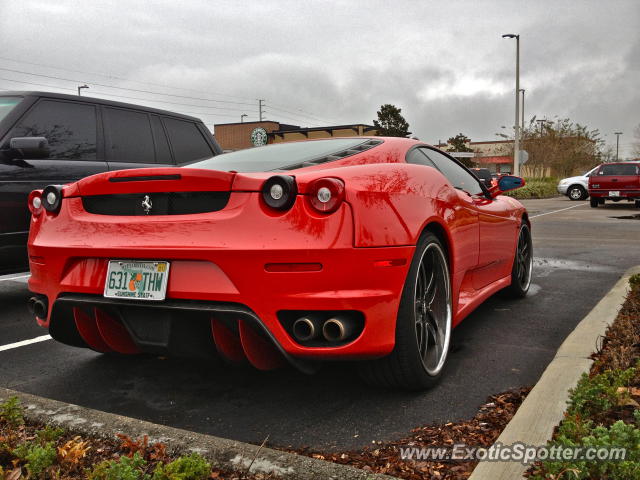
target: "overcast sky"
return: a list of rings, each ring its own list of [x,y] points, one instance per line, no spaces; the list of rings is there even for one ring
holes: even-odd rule
[[[606,142],[615,145],[614,131],[622,131],[621,155],[630,155],[634,128],[640,121],[640,1],[620,1],[390,1],[216,0],[144,1],[0,0],[0,89],[49,90],[73,93],[79,82],[89,84],[88,94],[193,114],[209,124],[239,121],[242,112],[257,120],[259,98],[265,99],[266,118],[303,126],[372,122],[381,103],[399,105],[414,135],[431,144],[462,132],[476,141],[496,139],[495,133],[514,124],[515,40],[501,39],[503,33],[521,34],[521,88],[526,88],[525,117],[566,117],[601,131]]]

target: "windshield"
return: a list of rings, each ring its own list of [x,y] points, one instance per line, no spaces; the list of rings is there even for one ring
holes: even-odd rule
[[[283,170],[301,163],[318,159],[352,148],[369,141],[369,139],[355,138],[351,139],[333,139],[312,141],[272,144],[265,146],[246,149],[219,155],[209,159],[187,165],[188,168],[197,168],[227,171],[233,170],[239,172],[256,172],[276,170]]]
[[[22,99],[22,97],[0,97],[0,121],[2,121],[6,116]]]

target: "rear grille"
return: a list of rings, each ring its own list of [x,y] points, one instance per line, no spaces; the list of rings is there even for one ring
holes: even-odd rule
[[[125,216],[168,215],[175,215],[194,214],[218,211],[224,209],[228,202],[231,192],[204,192],[184,192],[119,194],[86,196],[82,197],[83,207],[89,213],[102,215]]]

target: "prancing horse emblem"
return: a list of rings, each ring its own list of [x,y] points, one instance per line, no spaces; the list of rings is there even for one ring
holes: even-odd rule
[[[153,204],[149,195],[145,195],[144,199],[141,204],[142,207],[145,212],[146,216],[147,215],[151,212],[153,205]]]

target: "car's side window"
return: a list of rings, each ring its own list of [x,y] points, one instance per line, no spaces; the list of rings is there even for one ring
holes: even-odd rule
[[[73,159],[96,160],[96,145],[97,131],[95,106],[81,103],[50,100],[41,100],[20,120],[8,138],[37,136],[47,138],[50,150],[49,159]]]
[[[131,163],[155,163],[154,145],[148,113],[108,107],[105,108],[106,152],[108,161]]]
[[[441,172],[451,183],[454,187],[465,191],[472,195],[483,195],[484,191],[481,186],[479,180],[472,174],[468,172],[454,161],[441,153],[431,149],[426,149],[425,152]]]
[[[437,168],[435,164],[427,157],[424,151],[427,149],[421,148],[414,148],[413,150],[409,151],[406,157],[406,162],[408,163],[428,166],[430,167]]]
[[[195,123],[167,117],[164,117],[163,121],[169,136],[174,155],[175,161],[179,164],[191,161],[207,159],[214,156],[214,153]]]
[[[156,162],[162,164],[173,164],[169,144],[163,127],[159,117],[154,115],[151,117],[153,133],[156,147]]]

